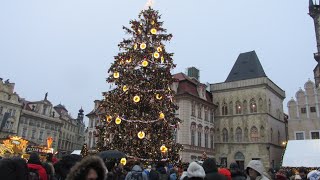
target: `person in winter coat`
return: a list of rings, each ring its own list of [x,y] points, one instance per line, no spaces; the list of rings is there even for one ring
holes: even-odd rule
[[[90,156],[86,157],[81,161],[71,168],[70,172],[67,177],[66,180],[105,180],[106,170],[104,163],[100,157],[96,156]]]
[[[177,180],[177,169],[173,168],[171,168],[170,171],[170,180]]]
[[[264,170],[265,171],[261,161],[257,160],[251,160],[248,164],[246,168],[247,178],[247,180],[270,180],[265,176],[263,174]]]
[[[55,177],[59,180],[65,180],[70,170],[77,162],[81,160],[81,156],[73,154],[69,155],[67,155],[62,157],[62,159],[58,161],[58,162],[54,164],[55,173]]]
[[[29,167],[27,168],[38,172],[39,176],[40,176],[40,180],[46,180],[48,179],[46,171],[42,165],[41,161],[40,160],[39,155],[36,153],[31,153],[29,158],[27,166]]]
[[[14,158],[12,159],[6,158],[0,160],[0,179],[7,180],[28,180],[28,170],[26,162],[23,159],[19,158]]]
[[[208,180],[227,180],[227,176],[226,178],[225,176],[218,173],[218,170],[215,159],[211,158],[207,158],[203,163],[202,167],[203,167],[206,174],[206,175],[205,179]]]
[[[231,177],[231,172],[226,168],[219,168],[218,171],[218,173],[223,175],[227,177],[227,180],[232,180]]]
[[[188,180],[203,180],[206,176],[205,172],[202,166],[201,167],[198,163],[194,162],[191,162],[189,165],[188,169],[187,170],[187,174]]]
[[[142,177],[143,180],[148,180],[148,176],[144,173],[143,172],[142,168],[138,165],[134,165],[131,171],[129,172],[128,173],[125,179],[126,180],[130,180],[132,176],[138,175],[138,176]]]
[[[232,180],[244,180],[246,179],[245,175],[241,172],[239,167],[237,163],[233,162],[234,163],[231,163],[229,167],[230,167],[231,176]]]

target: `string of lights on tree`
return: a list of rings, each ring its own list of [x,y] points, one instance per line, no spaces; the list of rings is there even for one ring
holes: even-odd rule
[[[174,133],[180,120],[175,116],[175,112],[178,108],[173,101],[174,92],[170,87],[175,80],[170,72],[175,66],[172,59],[173,53],[168,53],[163,42],[170,41],[173,35],[166,33],[166,29],[162,28],[163,22],[160,21],[161,17],[158,12],[149,7],[149,8],[140,12],[138,19],[129,21],[132,28],[122,27],[130,37],[119,43],[119,52],[108,71],[109,75],[107,82],[113,84],[115,88],[107,92],[103,93],[104,99],[101,104],[102,111],[105,112],[101,116],[101,125],[97,126],[98,134],[97,147],[99,151],[111,149],[115,149],[126,153],[128,157],[133,157],[151,161],[156,161],[162,159],[167,159],[171,161],[179,161],[179,152],[183,147],[176,143],[174,137]]]

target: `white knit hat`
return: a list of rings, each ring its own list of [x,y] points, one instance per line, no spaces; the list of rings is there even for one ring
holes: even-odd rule
[[[191,162],[187,170],[188,176],[189,178],[193,177],[197,177],[204,178],[205,176],[205,172],[202,166],[201,166],[195,162]]]

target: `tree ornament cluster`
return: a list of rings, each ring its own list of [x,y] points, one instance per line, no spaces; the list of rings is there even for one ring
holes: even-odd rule
[[[180,119],[176,117],[175,112],[178,108],[173,101],[174,92],[169,88],[175,80],[170,72],[175,66],[172,59],[173,53],[166,52],[166,48],[163,43],[171,40],[172,34],[166,34],[166,29],[162,28],[161,16],[154,10],[150,8],[140,12],[138,20],[130,20],[131,28],[122,27],[130,37],[119,43],[120,52],[114,57],[114,61],[108,71],[109,75],[107,82],[114,85],[115,88],[103,94],[104,98],[100,106],[102,114],[100,118],[101,123],[97,128],[99,134],[98,139],[97,146],[99,150],[116,149],[124,152],[129,156],[154,161],[166,158],[172,161],[179,161],[179,152],[183,146],[174,142],[174,132]]]

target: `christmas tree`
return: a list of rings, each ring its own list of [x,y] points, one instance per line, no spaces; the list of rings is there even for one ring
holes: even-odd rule
[[[109,75],[107,82],[113,84],[115,88],[103,94],[104,98],[101,104],[103,114],[102,118],[103,124],[97,127],[98,133],[98,138],[97,147],[99,151],[113,149],[121,151],[132,157],[138,158],[149,161],[156,161],[160,159],[167,159],[171,161],[175,161],[179,160],[179,152],[183,146],[175,142],[174,133],[180,120],[175,116],[175,112],[178,108],[173,101],[174,92],[170,87],[175,80],[170,72],[175,66],[172,59],[173,53],[168,53],[163,42],[170,41],[172,34],[166,34],[166,29],[162,28],[163,22],[160,21],[161,17],[158,13],[159,12],[150,8],[141,11],[138,20],[130,20],[131,28],[122,27],[130,37],[119,43],[119,52],[108,71]]]
[[[82,157],[86,157],[88,154],[87,144],[86,143],[84,144],[83,145],[80,153]]]

